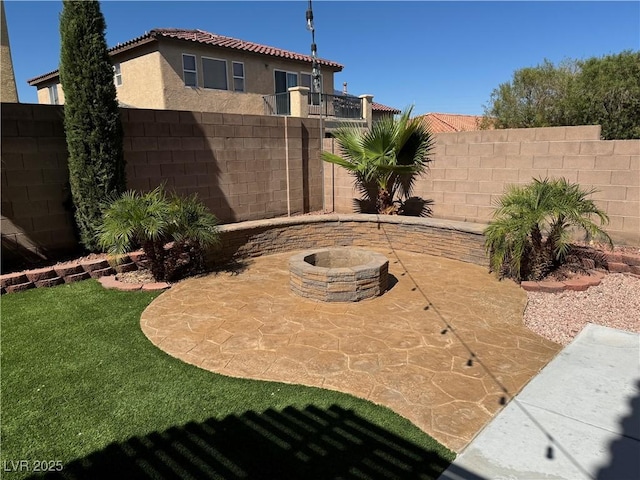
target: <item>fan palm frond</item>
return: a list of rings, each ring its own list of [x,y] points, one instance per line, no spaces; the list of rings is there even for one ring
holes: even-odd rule
[[[389,117],[379,120],[368,130],[364,131],[359,127],[349,125],[339,128],[334,134],[341,151],[341,156],[323,151],[322,156],[323,160],[343,167],[352,174],[357,188],[364,195],[366,200],[371,200],[371,185],[377,185],[376,200],[378,213],[396,212],[398,208],[392,208],[398,194],[401,200],[411,197],[416,178],[426,173],[434,146],[434,138],[419,120],[411,118],[412,107],[404,110],[398,118]]]

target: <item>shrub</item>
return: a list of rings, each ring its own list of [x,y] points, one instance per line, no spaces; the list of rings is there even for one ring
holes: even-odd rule
[[[204,253],[206,248],[219,243],[219,234],[216,217],[208,211],[195,195],[184,198],[175,195],[167,196],[162,186],[144,194],[133,191],[124,192],[121,197],[114,200],[104,213],[102,225],[99,230],[99,245],[113,255],[121,255],[141,246],[149,260],[149,269],[157,280],[169,281],[200,272],[204,270]]]
[[[485,246],[490,258],[490,268],[502,277],[510,277],[517,281],[541,279],[564,264],[569,253],[575,254],[576,250],[571,243],[572,229],[583,230],[587,239],[601,237],[612,247],[612,241],[608,234],[592,221],[592,217],[597,217],[601,225],[608,223],[608,216],[588,198],[595,190],[584,190],[578,185],[563,179],[537,179],[525,186],[511,186],[502,197],[494,214],[494,219],[485,230]]]

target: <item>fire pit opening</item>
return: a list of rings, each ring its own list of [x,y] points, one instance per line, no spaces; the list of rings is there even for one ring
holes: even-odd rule
[[[307,251],[295,255],[290,258],[290,285],[293,292],[303,297],[328,302],[353,302],[381,295],[385,292],[388,286],[388,260],[385,256],[371,251],[354,248],[327,248]]]

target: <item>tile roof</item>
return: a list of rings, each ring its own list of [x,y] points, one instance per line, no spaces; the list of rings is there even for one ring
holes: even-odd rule
[[[168,38],[174,38],[204,44],[256,53],[271,56],[312,63],[312,56],[297,53],[277,48],[238,39],[204,31],[198,29],[194,30],[172,29],[154,29],[149,33]],[[326,59],[318,59],[318,64],[340,70],[343,70],[343,65]]]
[[[376,112],[386,112],[394,114],[399,114],[402,112],[401,111],[393,107],[391,107],[381,104],[374,102],[372,102],[372,110]]]
[[[442,113],[429,113],[416,118],[421,118],[425,125],[434,133],[454,132],[467,131],[473,131],[480,130],[480,123],[483,117],[475,115],[450,114]]]
[[[110,55],[114,55],[147,43],[155,41],[159,38],[167,38],[188,41],[201,44],[249,52],[264,55],[288,59],[308,63],[312,62],[312,56],[293,52],[269,46],[212,33],[197,29],[190,29],[158,28],[150,31],[141,36],[117,45],[108,50]],[[28,80],[29,85],[36,85],[41,82],[58,76],[59,71],[55,70]],[[318,64],[339,71],[343,70],[343,65],[329,60],[318,58]]]

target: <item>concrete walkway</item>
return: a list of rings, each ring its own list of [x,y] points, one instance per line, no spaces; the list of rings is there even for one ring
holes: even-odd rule
[[[301,384],[347,392],[393,409],[454,451],[462,450],[508,401],[558,353],[560,346],[535,335],[521,324],[527,294],[511,281],[499,282],[482,267],[432,256],[401,252],[397,256],[389,249],[377,251],[389,258],[392,287],[383,296],[356,303],[322,303],[298,297],[289,290],[288,260],[295,252],[266,256],[251,260],[235,272],[214,274],[181,282],[157,298],[144,312],[141,319],[142,330],[152,342],[168,353],[187,362],[224,375]]]
[[[590,324],[538,375],[530,382],[514,400],[478,435],[442,476],[440,480],[509,479],[535,480],[545,478],[577,480],[582,479],[627,480],[640,479],[640,335]]]

